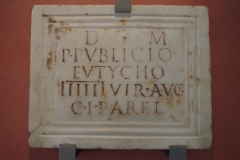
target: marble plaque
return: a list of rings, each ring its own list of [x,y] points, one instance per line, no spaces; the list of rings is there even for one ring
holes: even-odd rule
[[[29,142],[30,147],[51,148],[58,148],[59,144],[76,144],[77,148],[90,149],[96,148],[111,149],[167,149],[172,145],[186,145],[188,149],[203,149],[211,147],[212,138],[211,75],[209,38],[209,24],[207,8],[198,6],[132,6],[132,13],[115,13],[113,5],[99,6],[71,6],[39,5],[33,8],[32,17],[31,48],[30,87],[29,126],[30,137]]]

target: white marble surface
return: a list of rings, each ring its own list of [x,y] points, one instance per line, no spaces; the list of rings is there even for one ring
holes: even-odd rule
[[[175,6],[132,6],[132,13],[114,13],[114,6],[68,6],[40,5],[34,6],[32,14],[30,91],[29,122],[29,131],[31,135],[28,142],[31,147],[56,148],[62,143],[76,144],[78,148],[130,149],[167,149],[171,145],[186,145],[188,149],[203,149],[211,147],[212,137],[211,77],[208,12],[205,7]]]

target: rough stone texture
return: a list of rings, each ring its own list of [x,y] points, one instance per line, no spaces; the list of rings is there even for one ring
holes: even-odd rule
[[[199,149],[210,148],[212,139],[210,53],[208,29],[208,13],[206,7],[168,6],[132,6],[132,13],[114,13],[114,6],[35,6],[32,15],[31,60],[30,106],[29,121],[29,130],[31,134],[29,141],[30,147],[57,148],[59,144],[64,143],[76,144],[78,148],[132,149],[138,148],[145,149],[167,149],[171,145],[186,145],[188,149]]]

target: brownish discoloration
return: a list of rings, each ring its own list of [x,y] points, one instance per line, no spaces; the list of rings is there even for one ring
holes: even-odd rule
[[[122,113],[124,114],[119,114],[117,118],[119,119],[122,118],[130,116],[127,114]]]
[[[61,39],[61,36],[66,35],[68,31],[69,32],[72,32],[72,28],[68,27],[67,28],[61,29],[55,29],[56,39],[59,40]]]
[[[176,104],[180,105],[181,103],[181,98],[177,97]]]
[[[88,15],[88,11],[87,13],[84,15]]]
[[[52,19],[54,18],[50,17],[49,19],[49,23],[56,23],[56,21]]]
[[[124,41],[128,38],[127,37],[123,37]]]
[[[57,54],[55,52],[54,57],[54,61],[56,65],[57,59]]]
[[[49,57],[48,55],[46,66],[49,71],[51,70],[52,58],[52,52],[53,51],[49,52]]]
[[[126,29],[119,29],[115,32],[117,33],[126,31]],[[128,33],[127,32],[127,34],[128,34]]]
[[[102,95],[101,94],[101,99],[104,99],[102,100],[108,102],[108,101],[110,97],[108,95],[108,91],[104,91],[106,92]],[[110,105],[110,107],[111,107],[111,106]]]
[[[174,97],[171,95],[168,97],[159,97],[158,99],[161,103],[165,104],[168,108],[168,109],[172,110],[170,109],[174,109],[174,106],[173,101]]]
[[[54,109],[47,108],[48,112],[51,112],[52,115],[55,115],[55,113]]]
[[[184,110],[181,110],[179,113],[183,115],[185,112]]]
[[[54,49],[54,60],[56,66],[57,63],[57,52],[56,54],[57,47],[57,43],[55,43],[54,47],[53,51]]]
[[[54,59],[55,65],[57,60],[57,55],[55,51],[54,54]]]
[[[72,28],[68,27],[69,28],[65,28],[66,32],[69,31],[67,32],[72,32]]]
[[[191,51],[187,53],[190,55],[192,55],[192,51]]]
[[[52,32],[53,25],[51,24],[49,24],[48,27],[48,34],[51,34]]]
[[[169,116],[175,121],[176,121],[176,119],[173,115]]]
[[[121,22],[121,25],[125,25],[127,23],[125,22],[127,21],[123,20],[118,21]]]
[[[56,81],[57,86],[60,88],[61,85],[60,80],[61,77],[58,77]]]
[[[191,74],[189,78],[192,79],[193,79],[193,76]]]
[[[201,83],[200,78],[199,79],[197,76],[196,81],[198,88],[200,85],[200,81]]]
[[[103,82],[101,82],[101,89],[102,87],[101,91],[102,89],[101,98],[104,100],[102,101],[108,102],[109,96],[108,97],[109,93],[109,90],[106,90],[105,87],[106,84]],[[111,107],[111,106],[110,105],[110,107]]]
[[[152,78],[151,79],[147,79],[146,81],[146,85],[152,86],[152,85],[156,83],[156,79]]]
[[[196,22],[190,20],[191,25],[192,25]]]
[[[107,118],[107,120],[113,120],[112,117],[108,117],[110,118]]]
[[[192,104],[191,108],[192,106],[192,112],[194,109],[194,102],[192,98]]]
[[[185,124],[189,124],[189,120],[185,120],[184,123]]]
[[[62,21],[59,22],[61,26],[68,26],[68,24],[66,22]]]
[[[59,38],[61,38],[59,34],[59,30],[57,28],[55,31],[56,39],[59,40],[61,39]]]

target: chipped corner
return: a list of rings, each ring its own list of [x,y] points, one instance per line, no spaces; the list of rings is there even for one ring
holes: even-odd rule
[[[29,147],[34,148],[42,148],[42,140],[41,129],[42,125],[40,125],[38,126],[32,130],[28,131],[30,132],[30,136],[28,140]]]

